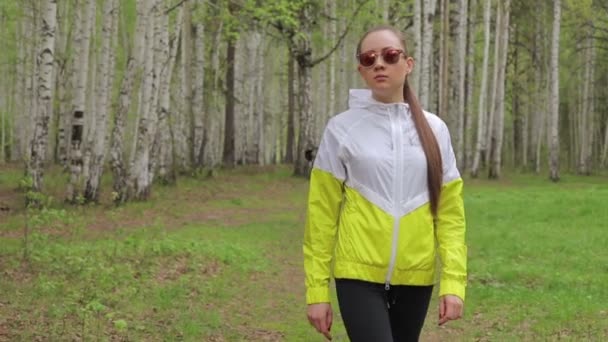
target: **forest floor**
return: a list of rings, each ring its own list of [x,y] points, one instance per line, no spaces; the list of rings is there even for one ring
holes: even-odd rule
[[[0,166],[0,341],[61,341],[66,340],[159,341],[324,341],[309,325],[305,316],[302,249],[307,180],[292,177],[288,166],[258,168],[248,167],[219,171],[213,178],[181,177],[175,186],[155,185],[150,200],[114,207],[110,202],[110,179],[104,179],[104,194],[99,205],[65,206],[61,200],[67,177],[55,168],[47,173],[46,191],[53,197],[43,211],[23,210],[23,193],[17,189],[22,173],[19,165]],[[602,341],[608,339],[608,210],[608,177],[563,176],[559,184],[550,183],[546,177],[513,173],[498,181],[466,179],[467,242],[469,250],[469,281],[464,319],[438,327],[436,288],[423,332],[422,341],[532,341],[543,340]],[[335,341],[347,341],[333,290],[335,322],[332,331]]]

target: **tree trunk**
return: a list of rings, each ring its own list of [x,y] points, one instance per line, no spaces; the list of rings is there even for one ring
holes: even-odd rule
[[[457,73],[456,80],[458,81],[456,94],[457,102],[457,108],[455,120],[456,151],[457,164],[461,169],[465,169],[465,148],[465,133],[464,129],[466,97],[465,85],[467,60],[466,61],[467,42],[468,8],[468,0],[459,0],[459,21],[458,30],[457,53]]]
[[[439,70],[438,77],[439,81],[438,94],[438,115],[447,118],[447,123],[451,130],[453,128],[451,124],[453,120],[449,112],[449,96],[450,92],[449,73],[450,37],[450,0],[441,0],[441,26],[439,52]],[[458,68],[460,67],[457,63],[454,67]]]
[[[526,164],[525,163],[522,158],[522,147],[525,135],[523,130],[525,117],[521,110],[520,97],[523,88],[519,76],[520,71],[519,68],[519,50],[517,47],[519,43],[519,26],[514,24],[514,44],[515,48],[513,52],[513,73],[514,75],[512,83],[512,104],[513,128],[512,159],[511,161],[513,166]]]
[[[195,128],[193,108],[193,88],[192,84],[194,75],[192,68],[193,65],[192,60],[193,42],[192,31],[192,7],[191,2],[187,1],[183,3],[184,9],[181,48],[181,90],[182,94],[181,99],[182,103],[181,110],[183,130],[178,130],[183,133],[177,135],[181,137],[183,147],[187,152],[187,157],[184,156],[181,164],[183,169],[187,170],[192,167],[194,160],[194,154]]]
[[[310,14],[310,6],[305,6],[301,12],[302,34],[295,43],[296,45],[292,50],[296,52],[296,59],[298,66],[298,79],[299,81],[298,88],[300,96],[300,106],[299,134],[297,146],[297,152],[295,160],[294,174],[298,176],[309,176],[310,163],[305,157],[307,151],[315,148],[312,135],[313,127],[313,117],[311,103],[312,69],[312,56],[311,37]]]
[[[158,175],[160,182],[164,184],[173,184],[176,180],[176,171],[173,165],[174,145],[174,141],[172,138],[172,128],[170,119],[173,113],[170,106],[171,89],[170,88],[177,57],[177,54],[181,32],[181,25],[183,18],[183,7],[180,7],[177,15],[175,33],[175,38],[172,45],[170,44],[169,31],[169,17],[163,14],[163,33],[161,39],[163,43],[163,60],[167,60],[167,64],[162,73],[160,79],[160,98],[158,120],[158,131],[156,139],[160,142],[159,146]],[[198,86],[203,87],[203,82]]]
[[[540,173],[541,165],[541,154],[542,144],[544,139],[542,138],[546,131],[547,113],[547,107],[546,102],[547,96],[546,87],[543,78],[543,71],[546,70],[541,51],[545,51],[543,38],[544,28],[545,27],[541,21],[537,21],[535,32],[535,51],[537,51],[535,60],[536,66],[535,76],[536,92],[536,99],[537,113],[533,122],[533,127],[532,131],[533,143],[534,169],[536,173]],[[542,2],[541,5],[541,12],[544,10]]]
[[[293,163],[294,159],[295,131],[295,94],[294,90],[295,74],[295,61],[294,57],[290,53],[287,68],[288,66],[288,76],[287,80],[288,84],[288,102],[287,125],[287,137],[286,152],[284,160],[285,163]]]
[[[561,0],[554,0],[554,5],[553,26],[551,42],[551,51],[550,74],[551,78],[550,85],[550,97],[549,101],[550,111],[550,129],[549,133],[550,141],[549,165],[550,171],[550,179],[555,182],[559,181],[560,177],[559,172],[559,89],[559,52],[561,13]]]
[[[139,107],[139,118],[137,126],[136,143],[135,152],[132,158],[130,176],[130,181],[128,185],[130,189],[129,196],[137,200],[144,200],[148,198],[151,188],[151,182],[149,168],[151,141],[154,127],[153,124],[156,114],[154,111],[155,88],[155,33],[156,17],[158,14],[158,3],[146,4],[145,17],[146,22],[145,41],[144,72],[144,76],[140,92],[141,100]]]
[[[412,87],[420,92],[421,90],[421,81],[423,61],[422,58],[422,51],[423,47],[422,40],[422,23],[423,19],[422,6],[422,0],[414,0],[414,5],[413,6],[414,10],[413,21],[413,42],[414,58],[416,65],[416,72],[412,76]]]
[[[593,58],[592,54],[593,46],[593,37],[592,39],[590,34],[585,40],[586,42],[584,50],[583,48],[585,61],[582,95],[581,102],[582,107],[580,121],[579,142],[580,140],[580,152],[578,160],[578,173],[584,175],[589,175],[591,171],[590,167],[592,146],[591,139],[593,132],[590,128],[590,118],[591,114],[590,109],[592,89],[592,70]]]
[[[56,102],[58,102],[57,114],[53,116],[51,123],[57,132],[54,138],[49,140],[55,145],[48,150],[53,151],[53,158],[55,162],[59,162],[63,167],[67,167],[67,149],[66,132],[69,128],[70,108],[71,104],[68,102],[67,93],[67,89],[70,80],[71,68],[68,55],[69,40],[71,37],[71,31],[68,27],[71,5],[67,2],[58,2],[57,15],[57,32],[55,58],[56,64],[55,75]]]
[[[265,118],[264,83],[264,47],[265,47],[263,34],[257,29],[251,33],[255,36],[253,40],[258,44],[254,50],[257,56],[256,59],[256,64],[258,67],[254,74],[255,76],[253,80],[254,84],[254,103],[251,104],[253,111],[253,130],[252,128],[253,136],[251,148],[252,161],[260,165],[264,165],[265,129]]]
[[[501,176],[502,152],[502,148],[504,132],[504,106],[505,88],[508,48],[510,7],[510,0],[506,0],[498,5],[504,7],[501,14],[503,16],[497,29],[501,31],[500,38],[496,43],[500,45],[499,54],[495,60],[499,63],[498,68],[497,87],[496,91],[495,110],[496,116],[493,129],[492,148],[492,156],[489,173],[490,178],[496,179]]]
[[[115,35],[114,30],[118,28],[117,17],[118,10],[115,0],[105,0],[102,19],[104,17],[102,32],[101,55],[99,69],[100,76],[98,80],[96,104],[95,130],[89,133],[94,137],[89,171],[84,193],[85,202],[97,202],[99,197],[99,187],[105,161],[106,138],[107,114],[111,100],[111,89],[112,69],[110,68],[112,64],[112,39]]]
[[[477,133],[475,152],[471,173],[472,177],[477,177],[482,159],[482,155],[486,153],[487,145],[486,125],[487,109],[486,99],[487,93],[488,71],[490,44],[490,26],[492,0],[485,0],[484,15],[484,47],[482,71],[482,78],[480,91],[478,112]]]
[[[235,150],[235,123],[234,119],[235,113],[235,100],[234,96],[235,88],[235,64],[236,48],[234,40],[229,40],[228,43],[226,61],[227,59],[226,80],[226,90],[225,125],[223,160],[223,165],[226,167],[231,168],[235,166],[236,159]]]
[[[473,102],[474,98],[475,80],[475,38],[476,34],[477,0],[471,0],[469,3],[468,30],[467,50],[466,93],[465,126],[465,153],[464,155],[465,163],[459,167],[463,170],[470,170],[473,160],[473,117],[474,106]]]
[[[41,37],[41,43],[37,60],[38,66],[38,79],[37,100],[39,113],[35,116],[36,122],[27,169],[27,173],[32,182],[32,189],[37,192],[42,192],[44,164],[46,160],[46,154],[50,113],[52,110],[53,88],[54,48],[55,43],[56,15],[57,5],[56,0],[47,0],[42,14]],[[40,204],[38,199],[28,199],[29,203]]]
[[[204,26],[201,22],[194,26],[193,32],[194,50],[194,69],[195,71],[193,93],[192,115],[193,121],[193,149],[194,153],[193,164],[195,168],[201,168],[205,162],[202,159],[203,153],[201,153],[203,147],[204,125],[203,127],[205,113],[204,108],[204,90],[205,68],[205,45]]]
[[[120,86],[118,107],[114,119],[114,124],[112,134],[110,152],[111,166],[113,174],[113,186],[114,194],[113,198],[115,203],[120,204],[124,202],[128,199],[128,172],[124,154],[124,135],[125,121],[131,105],[134,81],[143,61],[143,57],[142,53],[145,45],[145,27],[146,21],[144,0],[138,0],[136,5],[137,9],[137,20],[132,51],[128,52],[127,62],[123,78]]]
[[[75,48],[80,50],[75,59],[74,70],[75,75],[74,86],[73,111],[71,123],[71,131],[68,150],[70,170],[70,176],[67,188],[67,193],[66,200],[71,203],[75,203],[82,197],[82,176],[84,164],[84,144],[86,101],[89,67],[89,57],[91,33],[91,28],[94,27],[95,10],[96,0],[87,0],[83,17],[76,14],[76,21],[79,28],[75,43]]]
[[[433,36],[433,26],[435,11],[436,0],[424,0],[423,16],[424,16],[422,32],[422,50],[421,59],[422,65],[420,87],[419,94],[420,92],[420,101],[423,108],[428,110],[431,103],[431,96],[430,92],[431,76],[433,60],[432,58]]]

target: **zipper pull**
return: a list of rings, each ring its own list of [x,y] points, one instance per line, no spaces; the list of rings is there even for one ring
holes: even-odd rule
[[[387,281],[387,283],[385,283],[385,294],[384,292],[386,304],[388,309],[390,309],[390,300],[389,295],[390,285]]]

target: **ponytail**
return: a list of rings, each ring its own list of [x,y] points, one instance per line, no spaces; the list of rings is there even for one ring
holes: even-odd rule
[[[409,85],[407,77],[403,87],[403,94],[405,102],[408,103],[412,116],[427,162],[427,182],[429,194],[431,210],[433,216],[437,216],[437,212],[443,178],[443,171],[441,155],[436,138],[412,90]]]

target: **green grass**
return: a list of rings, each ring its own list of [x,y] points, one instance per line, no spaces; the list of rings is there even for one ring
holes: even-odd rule
[[[181,178],[175,187],[155,186],[151,200],[114,208],[108,203],[78,208],[65,207],[56,199],[48,210],[29,214],[28,259],[24,260],[22,231],[25,220],[20,194],[14,190],[21,174],[18,168],[0,172],[0,199],[10,197],[13,210],[0,218],[0,341],[62,340],[269,341],[323,341],[306,322],[305,313],[301,245],[307,182],[290,177],[289,167],[263,169],[247,168],[220,172],[213,178]],[[469,249],[469,282],[464,319],[437,328],[437,297],[433,297],[422,340],[538,341],[543,340],[601,341],[608,339],[608,212],[604,209],[608,196],[608,178],[565,175],[557,185],[540,176],[511,174],[500,181],[466,180],[467,241]],[[59,199],[66,179],[53,169],[48,190]],[[332,331],[336,341],[347,341],[334,296],[335,323]]]

